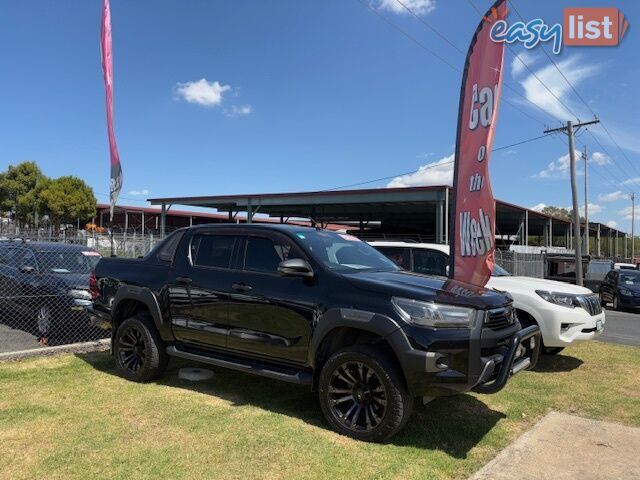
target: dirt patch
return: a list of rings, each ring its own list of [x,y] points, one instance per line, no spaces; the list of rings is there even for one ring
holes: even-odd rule
[[[640,429],[607,422],[592,420],[551,411],[531,429],[474,475],[469,480],[511,480],[516,478],[523,480],[604,480],[640,478]]]

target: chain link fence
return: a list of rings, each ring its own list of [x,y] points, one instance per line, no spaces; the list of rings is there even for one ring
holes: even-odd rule
[[[502,250],[495,250],[495,263],[503,268],[513,275],[518,276],[524,276],[540,278],[544,278],[544,255],[539,253],[524,253]]]
[[[92,325],[86,309],[91,303],[90,284],[90,273],[101,257],[113,254],[123,257],[138,257],[147,254],[159,240],[159,236],[128,234],[104,234],[81,232],[71,234],[64,232],[54,236],[43,232],[24,232],[0,235],[0,353],[96,340],[108,337],[109,332]]]

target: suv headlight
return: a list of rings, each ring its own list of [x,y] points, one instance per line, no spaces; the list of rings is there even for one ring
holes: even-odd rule
[[[88,290],[78,289],[71,289],[67,292],[70,297],[74,299],[85,300],[91,300],[91,296]]]
[[[451,328],[469,328],[473,327],[475,319],[475,309],[421,301],[397,297],[392,297],[392,303],[396,310],[404,320],[410,323],[421,326]]]
[[[540,290],[536,290],[536,292],[540,297],[549,302],[557,305],[564,306],[569,308],[582,307],[578,299],[579,295],[568,294],[566,293],[544,291]]]

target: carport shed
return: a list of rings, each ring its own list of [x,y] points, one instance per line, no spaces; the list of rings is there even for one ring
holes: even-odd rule
[[[173,205],[210,208],[227,213],[228,221],[232,221],[239,212],[245,213],[247,223],[266,220],[255,215],[267,215],[269,219],[279,218],[280,223],[286,223],[293,219],[308,219],[314,225],[324,226],[329,223],[337,223],[353,227],[352,232],[363,236],[378,237],[410,237],[429,242],[448,243],[449,227],[448,223],[452,189],[446,185],[423,187],[389,188],[303,192],[156,198],[149,199],[151,205],[161,205],[161,234],[164,234],[165,215]],[[496,235],[503,244],[516,243],[523,245],[559,246],[572,248],[572,222],[496,199]],[[599,223],[589,222],[590,237],[595,239],[594,255],[619,256],[618,239],[627,237],[625,233]]]

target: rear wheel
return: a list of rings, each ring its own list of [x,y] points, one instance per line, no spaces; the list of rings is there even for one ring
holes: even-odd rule
[[[326,419],[333,429],[342,434],[364,441],[381,442],[391,437],[403,427],[411,414],[414,399],[409,395],[400,372],[395,363],[385,352],[369,345],[355,345],[341,350],[332,355],[325,364],[320,375],[319,392],[321,407]]]
[[[120,324],[113,339],[113,347],[117,370],[120,375],[130,380],[138,382],[147,382],[158,378],[165,370],[168,363],[168,357],[165,350],[166,346],[149,318],[143,317],[131,317]]]

